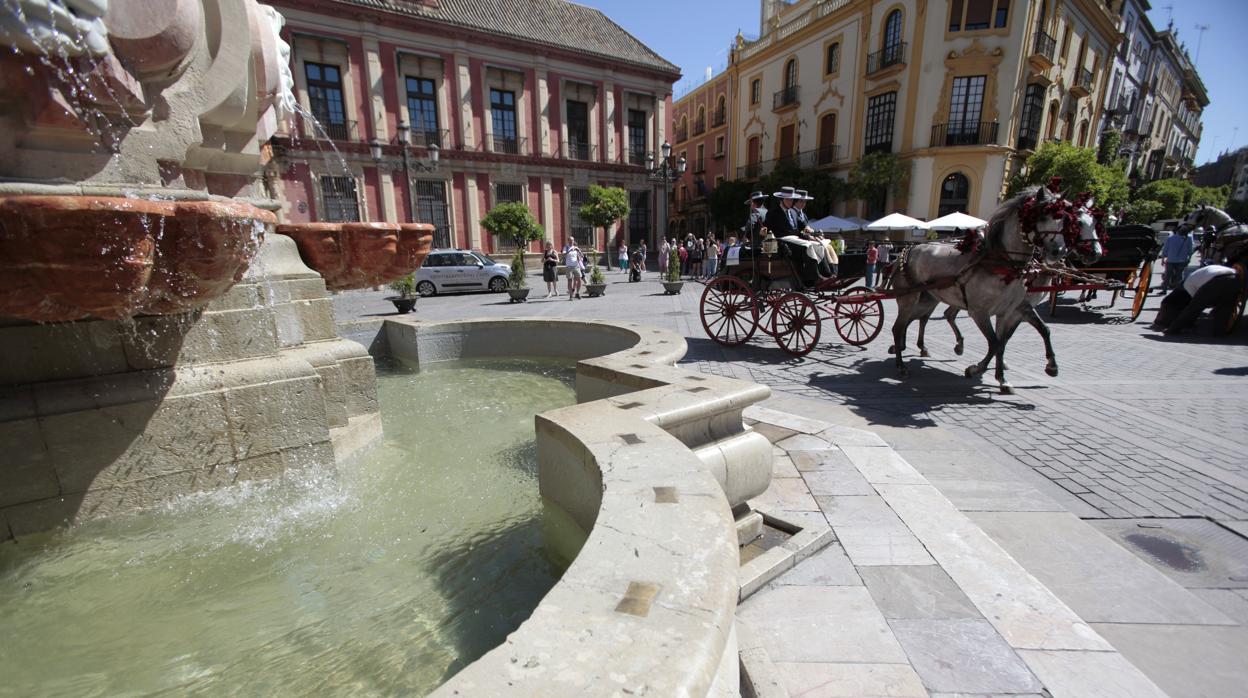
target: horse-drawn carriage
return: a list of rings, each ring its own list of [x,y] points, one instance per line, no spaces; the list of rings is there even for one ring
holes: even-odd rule
[[[700,314],[703,326],[709,337],[723,346],[739,346],[759,332],[771,336],[784,351],[796,356],[805,356],[820,340],[822,320],[831,320],[841,338],[851,345],[864,345],[878,336],[884,321],[882,299],[888,296],[862,286],[853,286],[864,276],[865,253],[839,255],[839,276],[814,283],[803,282],[790,248],[780,244],[775,252],[765,252],[759,247],[742,246],[730,250],[720,274],[707,283],[700,302]]]
[[[1151,227],[1140,225],[1125,225],[1106,228],[1107,243],[1100,259],[1088,265],[1074,260],[1071,273],[1047,277],[1043,283],[1033,283],[1028,286],[1029,292],[1047,292],[1049,296],[1049,315],[1056,315],[1058,294],[1069,291],[1080,291],[1084,300],[1102,290],[1111,292],[1109,307],[1114,307],[1119,294],[1132,302],[1129,308],[1131,321],[1136,320],[1142,311],[1150,286],[1154,262],[1161,248]]]

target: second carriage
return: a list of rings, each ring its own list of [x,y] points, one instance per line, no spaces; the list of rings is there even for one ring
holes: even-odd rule
[[[739,346],[760,332],[772,337],[783,350],[795,356],[804,356],[814,349],[821,337],[823,321],[830,321],[844,342],[857,346],[868,344],[878,335],[884,323],[883,299],[889,297],[860,284],[866,268],[865,253],[847,253],[839,256],[838,276],[811,284],[803,283],[788,248],[782,246],[773,254],[754,254],[750,247],[733,248],[727,256],[721,273],[706,284],[700,303],[701,321],[708,336],[723,346]]]

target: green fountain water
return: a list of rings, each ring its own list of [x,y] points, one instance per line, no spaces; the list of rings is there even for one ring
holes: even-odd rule
[[[568,366],[523,360],[459,362],[417,372],[397,367],[379,368],[379,388],[386,443],[333,473],[303,472],[278,482],[239,485],[222,491],[184,497],[163,508],[0,546],[0,690],[0,694],[85,696],[166,692],[222,695],[423,694],[500,642],[530,614],[564,569],[542,545],[542,504],[537,489],[533,414],[575,402]]]

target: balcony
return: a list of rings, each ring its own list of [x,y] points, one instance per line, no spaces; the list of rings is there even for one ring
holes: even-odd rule
[[[799,89],[797,85],[793,85],[776,92],[773,97],[773,111],[780,111],[794,106],[799,104]]]
[[[1016,149],[1021,150],[1034,150],[1038,144],[1038,135],[1033,133],[1019,134],[1016,144]]]
[[[955,123],[937,124],[932,127],[930,147],[936,147],[991,145],[997,145],[999,122],[959,122]]]
[[[693,135],[700,135],[706,132],[706,122],[705,117],[703,117],[695,120],[693,128]]]
[[[711,128],[717,128],[726,124],[726,108],[719,108],[711,113]]]
[[[358,128],[358,121],[348,121],[334,122],[327,118],[318,118],[317,123],[306,119],[301,120],[303,124],[304,137],[316,140],[351,141],[361,141]]]
[[[888,46],[881,50],[868,55],[866,66],[866,75],[870,76],[885,70],[893,66],[904,64],[905,51],[907,46],[907,42],[901,42]]]
[[[688,132],[687,127],[677,127],[674,130],[675,142],[678,143],[688,140]]]
[[[818,148],[815,152],[815,163],[820,166],[831,165],[840,158],[840,144],[830,144]]]
[[[451,149],[450,129],[412,129],[409,133],[410,143],[411,147],[426,148],[432,145],[436,145],[441,149]]]
[[[513,155],[520,155],[524,153],[527,141],[524,137],[506,136],[501,136],[493,135],[491,141],[491,152]]]
[[[625,158],[626,164],[643,166],[647,165],[647,152],[643,149],[630,149],[627,153]]]
[[[1056,48],[1056,39],[1042,31],[1037,31],[1032,52],[1027,59],[1038,72],[1045,72],[1054,65]]]
[[[565,158],[570,159],[588,161],[596,159],[596,154],[597,146],[586,141],[576,140],[572,140],[563,143],[563,152]]]
[[[1087,97],[1092,93],[1094,81],[1093,75],[1091,71],[1081,67],[1076,69],[1076,75],[1070,89],[1071,93],[1079,97]]]

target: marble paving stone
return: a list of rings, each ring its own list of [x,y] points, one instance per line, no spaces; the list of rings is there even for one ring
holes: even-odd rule
[[[1192,593],[1242,626],[1248,627],[1248,589],[1189,589]]]
[[[840,426],[835,426],[819,432],[817,434],[838,446],[883,447],[888,445],[882,438],[872,431],[862,429]]]
[[[930,486],[881,485],[876,488],[906,525],[920,537],[923,543],[949,575],[1012,647],[1040,649],[1078,649],[1111,650],[1110,646],[1073,612],[934,488]],[[846,544],[852,560],[854,551]]]
[[[819,437],[799,433],[776,443],[776,446],[790,453],[797,451],[821,451],[830,449],[833,446],[826,440]]]
[[[891,620],[890,624],[925,686],[934,691],[972,693],[1038,693],[1043,687],[1010,647],[986,620],[958,620]]]
[[[775,425],[763,422],[759,422],[752,427],[753,430],[762,435],[774,444],[797,434],[798,432]]]
[[[1110,539],[1091,526],[1068,513],[977,513],[970,516],[991,537],[1083,619],[1089,622],[1209,624],[1231,624],[1231,620],[1173,580]]]
[[[1112,624],[1093,624],[1094,628],[1113,644],[1123,656],[1173,698],[1217,697],[1248,696],[1248,683],[1245,678],[1248,661],[1248,627]]]
[[[1118,698],[1164,698],[1168,695],[1117,652],[1029,650],[1021,650],[1017,653],[1055,698],[1073,697]],[[1207,694],[1211,696],[1234,694]],[[1177,693],[1171,698],[1179,698]]]
[[[912,566],[884,566],[864,567],[858,572],[884,616],[889,619],[983,619],[981,614],[942,568],[936,565]]]
[[[1248,521],[1220,521],[1221,524],[1231,529],[1244,538],[1248,538]]]
[[[799,478],[777,478],[772,480],[771,484],[765,492],[750,501],[751,507],[767,513],[775,511],[819,511],[818,506],[814,499],[807,490],[804,482]]]
[[[776,668],[791,698],[926,698],[928,694],[912,668],[901,664],[842,664],[820,663],[777,663]]]
[[[800,477],[801,474],[794,465],[793,461],[786,455],[782,456],[777,456],[773,458],[773,477],[783,478]]]
[[[899,449],[897,453],[925,476],[930,479],[1014,481],[1018,476],[988,456],[978,451],[965,450]]]
[[[829,448],[824,450],[802,451],[794,451],[791,457],[798,470],[805,472],[824,469],[853,467],[852,463],[844,453],[838,448]]]
[[[958,508],[963,511],[1020,511],[1063,512],[1067,511],[1063,506],[1024,482],[1018,481],[998,481],[971,479],[946,479],[929,476],[931,484],[935,486]]]
[[[892,565],[931,565],[936,563],[919,540],[906,528],[884,528],[873,526],[835,526],[833,530],[853,563],[857,566]]]
[[[867,526],[897,529],[905,529],[904,525],[882,498],[875,494],[847,496],[821,496],[812,489],[815,499],[829,523],[834,526]]]
[[[891,449],[854,446],[846,446],[841,449],[871,484],[927,484],[927,479]]]
[[[760,591],[739,606],[737,615],[752,627],[756,638],[774,662],[847,662],[905,664],[907,657],[864,587],[777,586]]]
[[[866,481],[855,467],[851,465],[830,469],[806,471],[801,473],[811,493],[816,496],[837,495],[875,495],[875,491],[872,485]]]
[[[743,411],[743,416],[797,432],[813,434],[830,427],[828,423],[803,417],[799,415],[754,404]]]
[[[786,572],[774,581],[774,585],[797,586],[861,586],[863,583],[850,560],[839,543],[833,542],[823,549],[797,564],[794,568]]]

